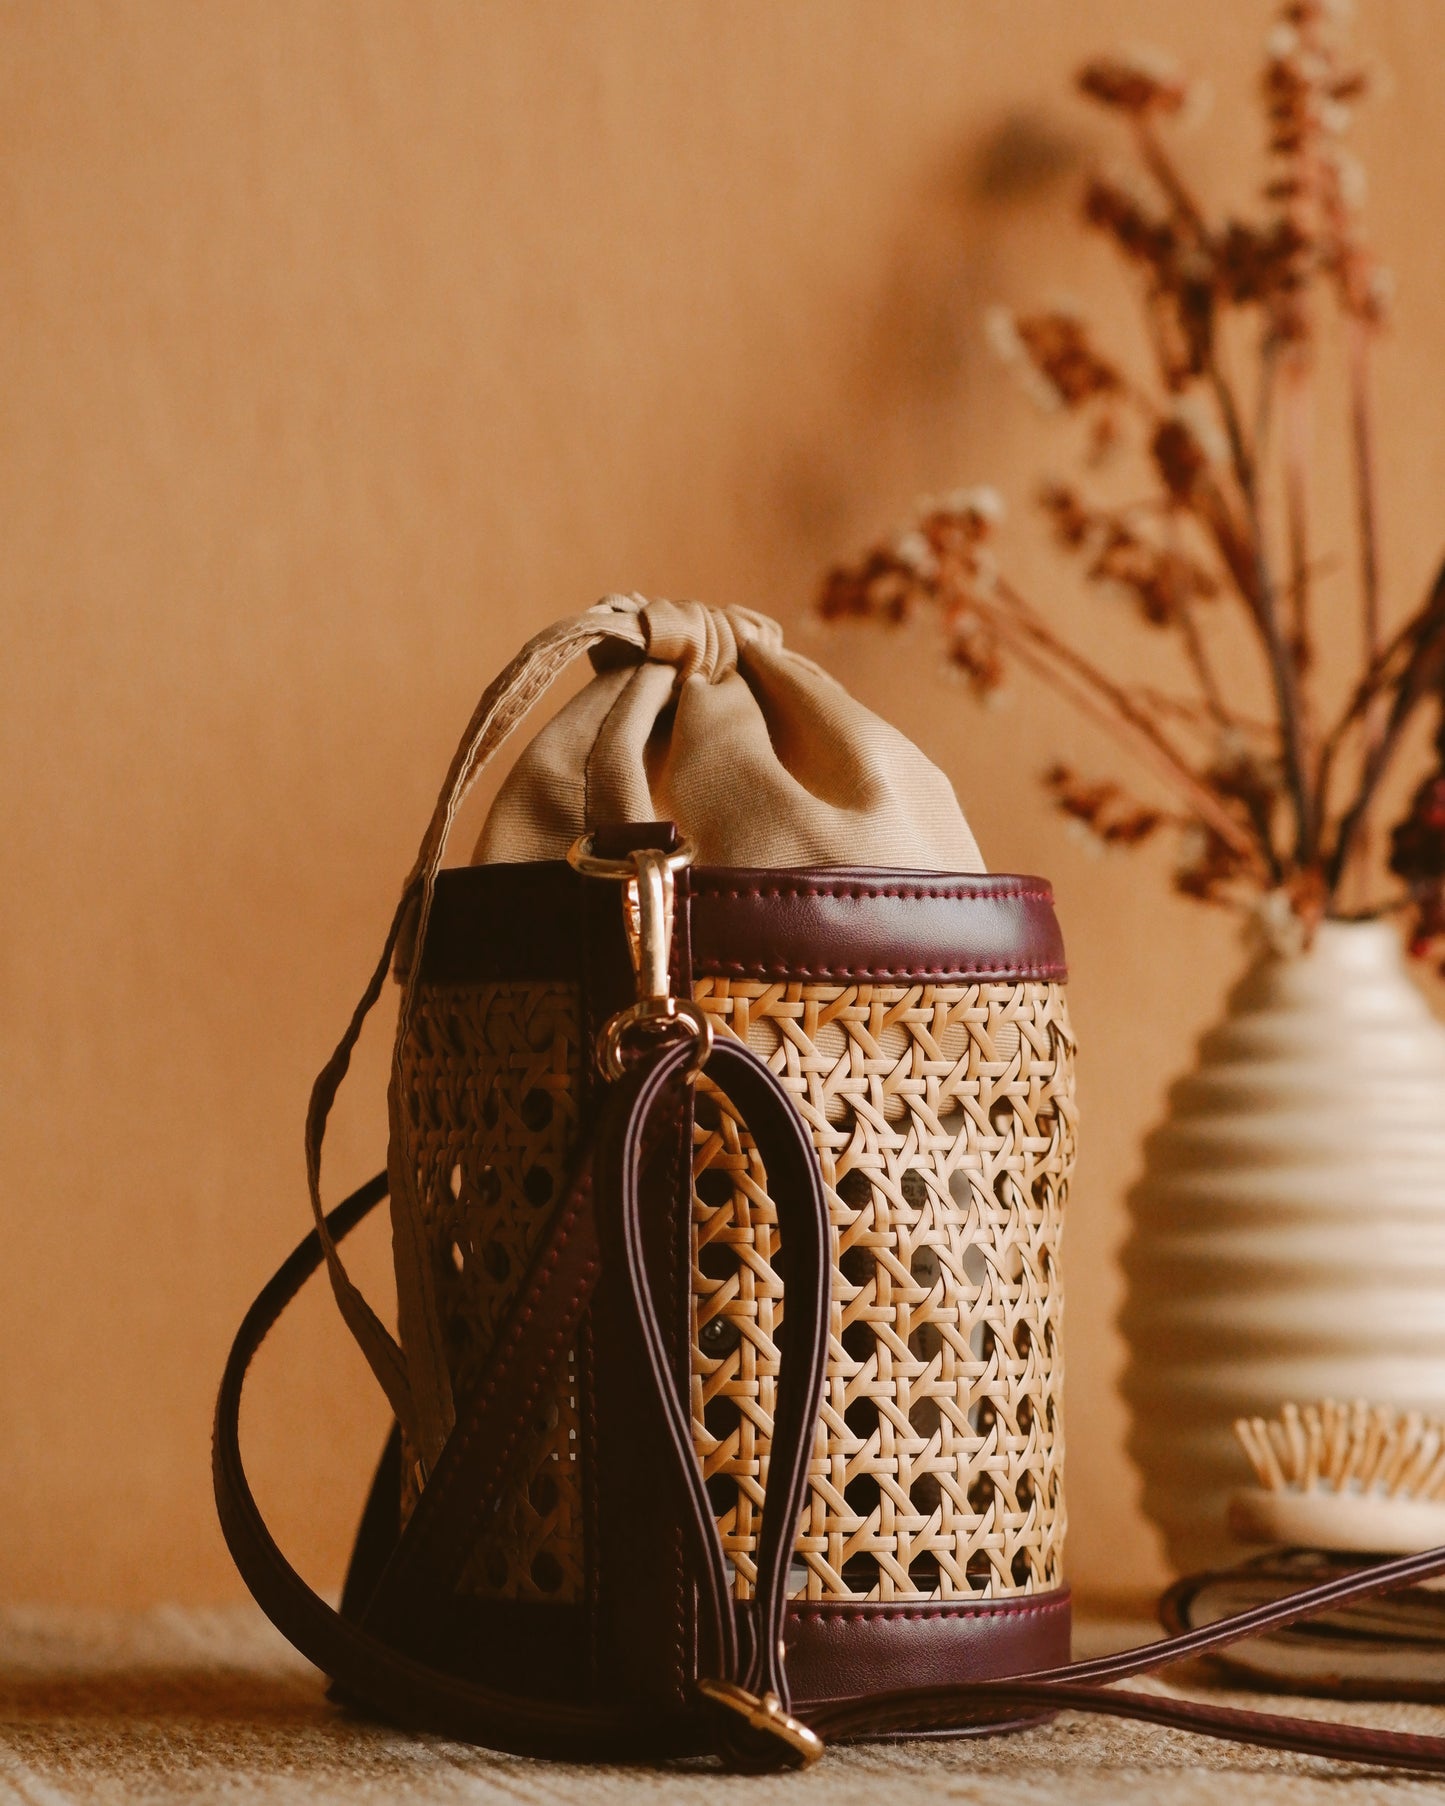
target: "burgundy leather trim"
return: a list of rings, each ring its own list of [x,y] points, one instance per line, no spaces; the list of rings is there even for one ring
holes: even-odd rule
[[[925,1601],[904,1605],[842,1601],[790,1602],[785,1618],[789,1676],[795,1709],[804,1714],[820,1702],[876,1693],[1002,1678],[1066,1664],[1070,1657],[1071,1603],[1068,1588],[1046,1594],[978,1603]],[[445,1654],[457,1673],[541,1697],[580,1699],[587,1693],[584,1608],[536,1601],[458,1600]]]
[[[942,1686],[1011,1676],[1066,1664],[1070,1658],[1071,1599],[1068,1587],[1045,1594],[978,1603],[925,1601],[901,1605],[871,1602],[797,1601],[789,1604],[786,1616],[788,1669],[796,1709],[806,1716],[809,1707],[820,1702],[903,1688]]]
[[[803,872],[752,870],[700,870],[694,874],[692,930],[695,972],[721,977],[844,980],[1007,978],[1064,980],[1068,974],[1050,886],[1043,879],[1005,874],[967,876],[838,868]]]
[[[697,868],[691,874],[691,936],[694,974],[735,978],[856,981],[997,979],[1065,981],[1068,973],[1050,886],[1044,879],[1010,874],[968,875],[837,868],[801,871]],[[581,880],[561,861],[454,868],[439,875],[422,960],[422,982],[455,983],[495,980],[577,980],[581,973]]]

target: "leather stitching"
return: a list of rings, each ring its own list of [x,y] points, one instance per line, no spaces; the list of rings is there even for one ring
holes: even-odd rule
[[[494,1464],[497,1469],[504,1469],[526,1425],[526,1419],[543,1385],[550,1376],[552,1363],[570,1338],[572,1319],[569,1315],[568,1325],[556,1331],[542,1351],[542,1367],[534,1375],[521,1401],[521,1410],[508,1432]],[[591,1283],[598,1271],[597,1262],[589,1262],[583,1269],[579,1284],[568,1302],[569,1313],[580,1313],[578,1308],[592,1289]],[[418,1554],[435,1540],[434,1516],[423,1527],[425,1534],[417,1537],[415,1547]],[[470,1445],[472,1437],[464,1434],[460,1447],[463,1453]],[[488,1398],[496,1386],[492,1383],[487,1391]],[[505,1369],[496,1378],[505,1377]]]
[[[594,1691],[599,1685],[601,1671],[599,1569],[600,1524],[598,1494],[598,1466],[597,1393],[595,1363],[595,1338],[591,1314],[586,1315],[580,1325],[577,1343],[581,1400],[582,1460],[581,1484],[584,1526],[584,1571],[589,1685]]]
[[[1067,976],[1067,967],[1061,961],[1028,965],[1013,961],[976,963],[956,962],[942,966],[923,966],[912,963],[899,967],[844,965],[840,966],[807,966],[793,962],[752,962],[711,959],[704,956],[696,962],[696,971],[703,976],[724,975],[787,979],[836,978],[917,980],[962,977],[996,977],[1002,979],[1061,979]]]
[[[854,883],[833,885],[809,880],[788,884],[727,887],[703,879],[693,884],[694,894],[732,901],[826,897],[845,900],[899,899],[910,900],[1022,900],[1050,902],[1054,900],[1051,888],[987,888],[975,886],[953,886],[942,888],[925,884],[871,886]]]
[[[590,1193],[590,1182],[584,1180],[563,1220],[535,1280],[508,1331],[476,1408],[470,1410],[455,1432],[459,1456],[471,1446],[486,1405],[511,1374],[511,1365],[523,1334],[535,1314],[548,1279],[561,1260]],[[503,1468],[525,1427],[525,1422],[540,1388],[550,1376],[551,1363],[572,1334],[581,1305],[590,1292],[599,1268],[596,1260],[589,1260],[583,1268],[576,1288],[568,1303],[566,1320],[545,1346],[541,1371],[536,1371],[516,1413],[494,1466]],[[408,1567],[429,1551],[436,1539],[438,1518],[455,1485],[448,1484],[448,1474],[457,1470],[451,1464],[432,1478],[436,1507],[423,1518],[410,1544]]]
[[[678,1703],[686,1702],[686,1554],[683,1529],[680,1520],[673,1528],[670,1540],[673,1566],[673,1618],[672,1677]],[[678,1119],[665,1134],[669,1150],[666,1174],[666,1206],[677,1208],[685,1234],[691,1223],[690,1197],[682,1197],[683,1134],[687,1123],[687,1093],[683,1094]],[[678,1233],[672,1232],[665,1236],[667,1252],[667,1294],[663,1315],[672,1382],[676,1383],[680,1359],[680,1340],[677,1321],[680,1309]],[[676,967],[676,956],[670,949],[670,966]]]
[[[933,1621],[951,1618],[958,1619],[1027,1618],[1069,1613],[1072,1601],[1068,1596],[1042,1604],[1016,1604],[1010,1601],[985,1602],[955,1605],[942,1603],[911,1607],[882,1604],[855,1605],[825,1601],[790,1603],[786,1614],[793,1624],[825,1624],[831,1621]]]
[[[690,1384],[691,1351],[683,1347],[691,1332],[691,1091],[683,1087],[676,1119],[666,1134],[669,1148],[665,1204],[676,1212],[677,1222],[666,1236],[667,1258],[667,1295],[663,1317],[673,1381],[683,1385],[685,1398]],[[688,1690],[688,1582],[685,1532],[679,1519],[672,1533],[673,1587],[673,1680],[677,1704],[685,1704]],[[669,969],[681,990],[691,993],[690,874],[686,869],[680,874],[676,893],[672,944],[668,950]]]
[[[694,896],[732,902],[834,899],[857,901],[888,899],[916,901],[1021,901],[1051,905],[1054,899],[1050,886],[1022,884],[992,886],[977,884],[936,885],[925,882],[869,885],[855,880],[832,883],[819,879],[803,879],[790,883],[735,885],[695,877],[692,887]],[[768,978],[881,980],[959,977],[978,978],[1066,980],[1068,966],[1062,961],[1025,962],[1012,960],[958,961],[933,966],[864,964],[814,965],[775,961],[731,961],[704,956],[695,959],[695,970],[702,975]]]

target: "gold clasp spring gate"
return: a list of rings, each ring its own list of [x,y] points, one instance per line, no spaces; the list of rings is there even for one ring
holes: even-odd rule
[[[759,1697],[733,1682],[704,1678],[697,1682],[698,1690],[707,1698],[744,1718],[749,1725],[778,1739],[791,1752],[799,1766],[808,1766],[821,1756],[825,1747],[821,1738],[806,1724],[785,1710],[777,1694],[770,1691]]]
[[[676,872],[692,863],[695,849],[686,840],[671,852],[646,847],[614,860],[595,855],[592,836],[586,834],[573,844],[567,855],[569,863],[583,876],[607,879],[624,884],[623,912],[636,983],[636,1001],[612,1015],[598,1037],[597,1057],[602,1072],[610,1079],[620,1078],[625,1070],[622,1054],[623,1040],[630,1031],[665,1033],[675,1026],[687,1030],[696,1042],[689,1077],[696,1078],[712,1050],[713,1032],[710,1020],[692,1001],[672,995],[669,966],[674,924]]]

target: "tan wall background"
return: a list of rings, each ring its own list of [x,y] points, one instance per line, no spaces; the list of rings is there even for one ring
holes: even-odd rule
[[[1135,37],[1167,42],[1215,77],[1218,103],[1188,152],[1212,190],[1245,200],[1259,125],[1244,106],[1268,12],[1262,0],[758,0],[577,3],[82,5],[50,0],[0,11],[0,459],[4,904],[0,951],[0,1591],[12,1597],[131,1600],[237,1593],[208,1499],[209,1410],[227,1338],[259,1282],[305,1226],[300,1133],[304,1097],[367,972],[456,734],[482,684],[532,629],[616,586],[756,605],[799,623],[823,565],[899,516],[919,492],[989,478],[1020,500],[1054,449],[982,348],[982,306],[1066,290],[1111,307],[1122,296],[1103,255],[1072,228],[1070,160],[1109,145],[1108,126],[1069,97],[1067,75],[1084,51]],[[1097,743],[1030,691],[986,717],[931,671],[929,643],[851,637],[813,647],[872,704],[900,719],[955,778],[991,864],[1053,873],[1075,965],[1087,1132],[1067,1243],[1071,1569],[1087,1591],[1154,1583],[1161,1570],[1122,1449],[1115,1260],[1140,1137],[1241,958],[1234,926],[1170,898],[1160,858],[1091,859],[1044,810],[1031,779],[1054,752],[1096,761]],[[1374,172],[1376,233],[1400,271],[1403,317],[1381,370],[1389,585],[1396,608],[1417,593],[1438,547],[1445,466],[1439,0],[1376,0],[1361,12],[1396,90],[1360,133]],[[383,1420],[362,1367],[318,1292],[267,1368],[251,1432],[266,1498],[311,1574],[333,1581]],[[384,1029],[371,1040],[328,1156],[332,1197],[382,1158]],[[1062,578],[1019,523],[1013,557],[1123,665],[1135,641]],[[386,1284],[379,1240],[361,1262],[374,1291]]]

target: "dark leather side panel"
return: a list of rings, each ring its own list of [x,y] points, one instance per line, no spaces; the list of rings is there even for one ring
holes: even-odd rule
[[[595,1616],[591,1629],[594,1694],[677,1712],[689,1698],[692,1605],[681,1523],[659,1475],[665,1471],[665,1451],[657,1424],[644,1406],[640,1375],[634,1370],[618,1278],[605,1264],[583,1343],[583,1392],[597,1411],[591,1462],[584,1462],[584,1486],[593,1494],[584,1507],[596,1537],[588,1556],[588,1589]],[[691,1090],[685,1087],[675,1116],[659,1123],[646,1151],[644,1190],[658,1205],[647,1227],[648,1252],[676,1395],[686,1400],[690,1375]],[[590,1053],[607,1018],[636,995],[624,930],[620,883],[594,880],[580,885],[580,909],[569,942],[584,958],[582,991],[584,1046]],[[597,851],[616,858],[639,846],[675,844],[672,824],[639,824],[596,835]],[[688,989],[688,872],[678,873],[674,940],[668,967],[681,991]],[[600,1081],[593,1061],[586,1057],[584,1120],[589,1135]]]

